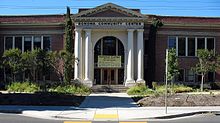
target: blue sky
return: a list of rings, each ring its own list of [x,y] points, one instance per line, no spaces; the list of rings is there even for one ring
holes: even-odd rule
[[[77,13],[78,8],[92,8],[96,6],[111,2],[127,8],[139,8],[143,14],[169,15],[180,16],[207,16],[220,17],[220,0],[1,0],[0,3],[0,15],[19,15],[42,14],[64,14],[66,11],[66,6],[70,6],[71,8],[72,13]]]

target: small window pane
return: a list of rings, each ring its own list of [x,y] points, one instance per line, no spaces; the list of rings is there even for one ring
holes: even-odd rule
[[[214,50],[214,38],[207,38],[207,49],[210,50]]]
[[[44,36],[43,39],[43,49],[47,51],[49,51],[51,47],[50,48],[51,44],[50,46],[51,40],[51,38],[47,36]]]
[[[178,40],[178,56],[185,56],[185,49],[186,51],[185,46],[185,37],[179,37]]]
[[[186,82],[194,82],[194,77],[195,79],[194,75],[194,71],[191,70],[187,70],[186,73]]]
[[[31,47],[32,43],[32,37],[25,37],[24,40],[24,51],[31,51],[32,45]]]
[[[168,44],[168,48],[176,48],[176,37],[169,37]]]
[[[13,37],[6,37],[5,40],[5,50],[7,50],[13,48]]]
[[[15,37],[15,48],[17,48],[21,50],[22,50],[22,37]]]
[[[205,38],[197,38],[197,49],[205,49]]]
[[[188,38],[188,56],[195,56],[195,38]]]
[[[41,37],[39,36],[35,36],[34,39],[34,49],[41,49]]]

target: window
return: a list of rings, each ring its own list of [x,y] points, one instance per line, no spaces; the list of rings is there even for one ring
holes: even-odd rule
[[[186,80],[185,78],[186,82],[194,82],[195,76],[194,71],[190,70],[186,70]]]
[[[15,48],[17,48],[21,50],[22,50],[22,37],[15,37]]]
[[[31,51],[32,47],[32,37],[24,37],[24,51]]]
[[[188,56],[195,56],[195,38],[188,38]]]
[[[41,49],[41,37],[39,36],[35,36],[34,39],[34,49]]]
[[[197,49],[205,49],[205,38],[197,38]]]
[[[214,80],[214,72],[208,72],[207,76],[208,82],[214,82],[215,78]]]
[[[182,37],[174,36],[169,36],[168,39],[168,48],[176,48],[177,52],[177,55],[180,56],[196,56],[196,52],[198,49],[202,49],[215,50],[215,38],[211,37],[186,37],[180,36]]]
[[[50,48],[51,44],[51,38],[48,36],[44,36],[43,39],[43,49],[47,51],[48,51],[52,48]]]
[[[186,46],[185,39],[184,37],[179,37],[178,40],[178,56],[185,56],[185,50],[186,52],[185,46],[186,48],[185,44]]]
[[[5,40],[5,50],[7,50],[13,48],[13,37],[6,37]]]
[[[214,38],[207,38],[207,49],[210,50],[214,50]]]
[[[179,72],[179,73],[176,78],[176,81],[181,82],[185,81],[184,80],[184,69],[180,69]]]
[[[176,48],[176,37],[169,37],[168,42],[168,48]]]

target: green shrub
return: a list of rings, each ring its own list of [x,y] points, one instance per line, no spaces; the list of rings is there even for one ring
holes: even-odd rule
[[[86,95],[91,93],[91,89],[90,88],[83,85],[60,85],[56,87],[54,87],[49,89],[50,92],[54,92],[68,94],[77,94]]]
[[[179,84],[174,84],[173,86],[169,85],[168,86],[168,92],[181,93],[186,92],[190,92],[194,91],[193,88],[185,85]],[[156,87],[156,91],[159,93],[164,93],[165,91],[165,85],[161,85]]]
[[[24,92],[33,93],[40,90],[40,87],[36,84],[28,82],[12,82],[11,84],[7,86],[7,90],[10,92]]]
[[[151,89],[150,90],[147,86],[143,85],[135,85],[135,86],[130,88],[127,90],[127,94],[132,95],[141,95],[148,96],[155,95],[155,91]]]
[[[193,88],[188,86],[182,85],[174,85],[174,87],[173,91],[176,93],[190,92],[194,91],[193,90]]]

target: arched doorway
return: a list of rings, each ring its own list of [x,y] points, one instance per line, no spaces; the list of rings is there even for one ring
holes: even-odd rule
[[[99,85],[100,84],[104,85],[109,84],[113,85],[116,84],[123,84],[124,80],[124,47],[122,43],[118,38],[111,36],[107,36],[98,40],[94,48],[94,74],[95,84]],[[100,65],[100,60],[102,56],[105,59],[113,60],[114,62],[115,58],[117,61],[119,57],[120,61],[120,66],[118,65],[116,66],[112,65],[114,66],[109,65],[103,66]]]

